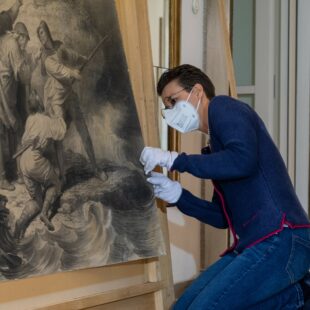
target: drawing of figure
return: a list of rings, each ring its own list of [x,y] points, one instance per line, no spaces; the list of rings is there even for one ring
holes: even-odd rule
[[[49,230],[54,230],[54,226],[50,221],[48,217],[48,213],[51,206],[59,196],[61,192],[61,184],[58,171],[44,154],[51,141],[60,141],[64,138],[66,131],[66,125],[64,120],[60,115],[51,117],[43,113],[43,108],[38,97],[35,92],[31,92],[29,100],[29,110],[30,114],[26,122],[25,131],[22,140],[22,145],[20,154],[20,167],[26,188],[32,200],[25,206],[19,219],[16,221],[15,236],[18,239],[22,238],[27,228],[35,217],[41,213],[40,218]]]
[[[19,35],[18,40],[22,56],[28,68],[29,72],[28,76],[22,81],[18,81],[17,94],[17,109],[19,113],[21,124],[22,133],[23,133],[25,124],[28,114],[27,104],[29,96],[30,90],[30,80],[31,74],[37,64],[38,60],[38,55],[29,54],[26,49],[28,42],[30,39],[27,29],[23,23],[17,22],[14,27],[13,31]]]
[[[0,270],[3,269],[12,268],[20,266],[22,262],[22,259],[16,255],[15,250],[16,245],[10,231],[10,228],[8,223],[9,219],[10,210],[6,206],[8,200],[6,196],[0,194]]]
[[[0,37],[0,134],[1,138],[0,145],[0,188],[11,191],[16,187],[7,180],[7,169],[6,164],[15,152],[21,136],[22,131],[21,127],[19,114],[16,107],[17,101],[17,85],[19,80],[23,83],[28,83],[30,76],[30,70],[25,58],[23,56],[22,49],[25,49],[29,40],[29,36],[27,28],[24,24],[19,22],[16,25],[14,30]]]
[[[85,150],[88,156],[93,172],[97,174],[97,168],[93,145],[82,111],[79,104],[79,99],[76,93],[73,91],[72,86],[75,80],[81,80],[81,76],[78,67],[85,62],[87,58],[70,49],[66,48],[62,42],[53,40],[48,26],[45,21],[41,21],[37,31],[39,39],[42,45],[41,66],[43,75],[47,75],[48,77],[44,87],[44,106],[47,114],[53,117],[64,117],[68,122],[73,121],[80,136]],[[62,144],[57,143],[57,153],[61,174],[64,179],[63,155]]]
[[[14,23],[18,15],[20,7],[23,5],[23,0],[16,0],[12,7],[9,10],[0,12],[0,36],[4,34],[8,31],[12,30],[13,26]]]
[[[21,52],[21,54],[27,69],[27,74],[28,75],[24,74],[23,79],[17,81],[17,90],[16,111],[18,111],[18,117],[19,125],[17,128],[16,137],[16,141],[17,145],[20,145],[22,136],[25,128],[25,125],[28,114],[28,110],[27,105],[29,95],[30,87],[30,79],[31,73],[35,65],[35,60],[33,55],[28,53],[26,49],[27,45],[30,40],[29,34],[25,24],[21,22],[17,22],[13,28],[13,32],[18,35],[18,41]],[[22,184],[23,180],[21,174],[19,170],[19,163],[17,159],[17,175],[18,177],[16,181],[18,184]]]

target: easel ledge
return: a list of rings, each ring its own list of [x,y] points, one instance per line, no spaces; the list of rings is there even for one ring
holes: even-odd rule
[[[140,284],[120,289],[117,289],[105,292],[99,294],[95,294],[90,296],[76,299],[59,304],[52,305],[44,308],[47,310],[56,310],[79,309],[84,309],[101,305],[109,304],[110,303],[144,295],[155,293],[165,288],[163,280],[158,282],[152,282]]]

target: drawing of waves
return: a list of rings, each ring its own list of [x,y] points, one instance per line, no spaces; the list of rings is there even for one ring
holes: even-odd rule
[[[21,278],[37,274],[46,274],[90,266],[98,266],[107,264],[111,246],[115,236],[113,227],[111,225],[111,210],[104,209],[101,203],[90,202],[83,205],[83,212],[81,212],[82,217],[80,223],[73,226],[68,224],[61,224],[59,228],[54,232],[49,232],[47,229],[37,230],[34,235],[24,239],[18,249],[18,255],[22,258],[23,264],[16,268],[0,269],[3,276],[8,279]]]
[[[19,242],[13,238],[10,227],[14,227],[14,221],[6,226],[0,226],[0,280],[24,278],[39,275],[44,275],[53,273],[108,265],[161,255],[165,253],[163,240],[151,186],[145,182],[144,173],[138,170],[112,165],[105,165],[109,180],[105,182],[96,177],[85,179],[75,173],[67,178],[71,181],[70,185],[62,194],[56,214],[50,219],[56,231],[49,231],[38,215],[28,228],[23,239]],[[12,212],[25,205],[26,201],[19,202],[12,191],[8,206]],[[77,170],[84,176],[86,172],[79,166]],[[18,218],[17,211],[14,218]]]

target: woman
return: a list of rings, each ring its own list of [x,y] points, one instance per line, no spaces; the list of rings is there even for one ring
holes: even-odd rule
[[[310,223],[295,193],[282,158],[259,116],[248,105],[227,96],[215,96],[215,90],[211,81],[201,70],[189,65],[183,65],[167,71],[160,78],[157,88],[158,94],[162,97],[165,108],[163,114],[168,125],[183,133],[198,130],[210,136],[210,145],[202,150],[202,154],[196,155],[181,154],[148,147],[143,150],[140,159],[147,174],[157,165],[181,172],[187,172],[202,179],[212,179],[214,187],[214,194],[211,202],[200,199],[181,187],[179,183],[171,180],[164,175],[152,172],[148,180],[153,186],[156,197],[176,206],[184,213],[218,228],[230,228],[234,239],[232,246],[222,255],[221,259],[201,274],[177,301],[174,309],[271,309],[297,309],[302,307],[306,297],[307,287],[304,282],[299,282],[308,272],[310,265]]]

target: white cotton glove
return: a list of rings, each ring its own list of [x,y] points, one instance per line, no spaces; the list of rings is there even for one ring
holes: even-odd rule
[[[147,175],[150,171],[151,171],[158,165],[162,167],[166,167],[169,171],[172,166],[174,161],[179,154],[176,152],[172,151],[172,152],[163,150],[158,148],[149,147],[145,147],[142,152],[140,156],[140,161],[144,166],[144,170]]]
[[[155,172],[151,172],[151,177],[147,178],[147,181],[153,185],[154,191],[155,196],[169,203],[174,203],[178,201],[182,193],[182,187],[180,183],[176,181],[173,181],[164,175],[160,173]]]

